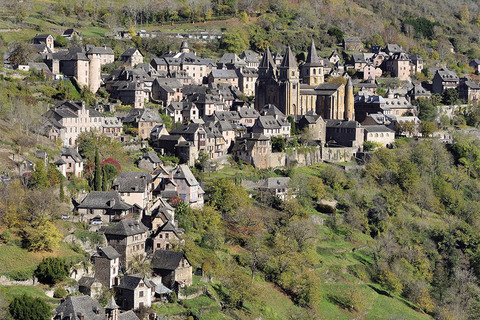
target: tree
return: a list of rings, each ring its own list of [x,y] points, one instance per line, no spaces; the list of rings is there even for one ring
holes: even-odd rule
[[[51,221],[48,221],[44,219],[39,219],[41,220],[35,222],[32,226],[28,227],[23,230],[23,244],[28,250],[35,251],[51,251],[58,246],[63,237],[62,235]]]
[[[98,148],[96,148],[95,151],[95,159],[94,178],[94,188],[92,188],[96,191],[101,191],[102,189],[102,170],[100,164],[100,158],[98,150]]]
[[[249,45],[248,33],[244,30],[240,28],[232,28],[230,32],[226,32],[220,41],[220,48],[224,49],[226,53],[227,52],[231,52],[239,54],[244,50],[248,49]]]
[[[331,27],[328,31],[328,35],[332,36],[336,39],[337,43],[343,42],[342,41],[344,37],[344,34],[339,28],[335,27]]]
[[[45,165],[45,163],[43,160],[39,160],[37,161],[36,162],[35,169],[31,176],[31,180],[30,185],[34,187],[47,187],[48,183],[47,172]]]
[[[68,276],[70,267],[63,259],[57,258],[47,257],[42,260],[35,271],[34,274],[38,279],[41,283],[48,284],[52,285],[64,280]]]
[[[51,308],[45,301],[40,298],[35,298],[26,294],[21,295],[23,296],[18,296],[13,299],[8,308],[11,316],[16,320],[49,320],[53,315]]]
[[[421,124],[421,130],[422,136],[427,137],[429,136],[435,131],[436,125],[434,122],[424,121]]]
[[[277,137],[273,136],[271,137],[272,145],[272,151],[275,152],[284,152],[285,150],[285,138],[281,136]]]
[[[108,163],[103,165],[102,170],[102,189],[103,191],[107,191],[110,185],[115,178],[118,174],[118,171],[116,167]]]
[[[458,91],[454,88],[447,88],[442,94],[442,100],[444,104],[448,105],[452,105],[456,104],[459,99],[459,95]]]
[[[13,44],[13,49],[8,59],[10,62],[14,67],[18,67],[20,65],[26,64],[31,58],[33,54],[33,51],[31,47],[27,43],[21,42],[18,41]]]
[[[152,265],[151,261],[146,258],[146,256],[139,254],[135,254],[132,258],[132,259],[129,263],[128,267],[130,275],[131,274],[140,274],[143,276],[150,275],[152,272]]]
[[[208,196],[210,206],[211,205],[221,212],[224,213],[232,213],[236,209],[243,206],[247,206],[250,202],[249,196],[243,187],[235,185],[233,181],[225,178],[220,179],[216,179],[208,183],[206,187],[206,193]]]

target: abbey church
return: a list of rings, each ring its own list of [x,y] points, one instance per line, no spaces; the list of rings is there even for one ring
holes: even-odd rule
[[[354,105],[353,88],[350,78],[346,85],[337,83],[324,83],[324,66],[323,61],[317,54],[313,40],[306,59],[299,69],[297,62],[289,46],[280,65],[276,65],[269,48],[265,51],[258,69],[258,77],[255,87],[255,109],[260,110],[267,104],[273,104],[286,115],[302,115],[313,112],[325,119],[338,119],[353,120],[354,114]]]

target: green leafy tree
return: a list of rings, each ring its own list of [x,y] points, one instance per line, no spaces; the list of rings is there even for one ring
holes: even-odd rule
[[[41,283],[48,284],[52,285],[64,280],[68,276],[70,267],[63,259],[59,258],[47,257],[42,260],[35,271],[34,274],[38,279]]]
[[[29,44],[22,42],[18,41],[13,44],[13,49],[8,59],[13,66],[17,67],[20,65],[26,64],[31,58],[33,54],[33,52],[32,48]]]
[[[422,136],[427,137],[431,135],[435,130],[436,129],[436,125],[434,122],[424,121],[421,124],[421,130]]]
[[[230,32],[225,33],[220,42],[220,48],[224,49],[227,52],[231,52],[239,54],[244,50],[248,49],[249,45],[248,33],[244,30],[239,28],[232,28]]]
[[[45,162],[41,160],[37,160],[35,165],[35,169],[31,176],[31,180],[30,185],[34,187],[47,187],[48,183],[47,170],[45,166]]]
[[[110,185],[115,178],[118,174],[118,171],[116,167],[108,163],[103,165],[102,170],[102,189],[103,191],[107,191]]]
[[[447,88],[442,94],[442,100],[444,104],[449,105],[453,105],[457,103],[459,99],[459,95],[458,91],[454,88]]]
[[[285,150],[286,143],[285,142],[285,138],[281,136],[277,137],[273,136],[271,138],[272,144],[272,148],[273,152],[284,152]]]
[[[344,34],[339,28],[335,27],[331,27],[328,31],[328,35],[329,35],[335,38],[337,42],[338,43],[342,41],[344,37]]]
[[[35,298],[26,294],[15,297],[9,305],[8,309],[13,319],[18,320],[50,320],[53,315],[50,305],[40,298]]]
[[[234,211],[238,208],[243,206],[247,206],[250,202],[249,196],[248,195],[244,188],[235,185],[233,181],[225,178],[220,179],[216,179],[208,183],[206,187],[206,193],[208,194],[209,204],[216,208],[223,213],[230,213]]]

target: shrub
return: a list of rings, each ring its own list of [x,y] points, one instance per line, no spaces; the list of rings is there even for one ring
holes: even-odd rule
[[[25,281],[33,278],[33,275],[34,271],[30,269],[31,270],[20,270],[12,271],[6,274],[7,277],[12,280],[17,281]]]
[[[53,298],[61,298],[66,297],[68,293],[67,292],[65,289],[66,288],[61,287],[57,287],[54,292],[53,296],[55,297]]]
[[[38,279],[41,283],[48,284],[55,284],[65,279],[69,272],[70,267],[63,259],[47,257],[48,258],[44,258],[35,271],[34,274]]]
[[[9,311],[14,320],[47,320],[51,319],[52,315],[51,307],[43,300],[39,298],[34,298],[25,294],[19,297],[15,297],[8,307]]]

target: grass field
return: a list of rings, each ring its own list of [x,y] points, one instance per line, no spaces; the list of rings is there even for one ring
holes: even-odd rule
[[[77,258],[81,257],[81,255],[75,252],[68,247],[68,245],[62,242],[59,247],[52,252],[44,252],[34,253],[15,245],[4,245],[0,246],[0,274],[5,274],[14,271],[26,271],[34,269],[41,260],[45,257],[54,257]]]

